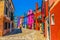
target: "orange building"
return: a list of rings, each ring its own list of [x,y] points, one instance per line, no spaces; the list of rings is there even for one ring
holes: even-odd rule
[[[0,0],[0,36],[2,36],[6,34],[7,32],[12,31],[13,25],[13,14],[14,8],[12,2],[12,0]]]
[[[39,11],[38,7],[38,3],[36,3],[36,11],[34,13],[35,19],[34,17],[35,21],[35,30],[40,30],[40,22],[39,24],[38,19],[41,15],[41,8]],[[40,20],[39,19],[39,21],[40,21]]]
[[[46,38],[46,40],[49,40],[50,38],[50,28],[49,23],[50,25],[49,18],[49,4],[48,0],[44,0],[45,4],[44,3],[45,7],[45,22],[44,20],[45,24],[45,29],[43,30],[45,30],[44,34]]]
[[[60,11],[60,0],[52,0],[48,2],[51,3],[50,6],[50,39],[53,40],[60,40],[60,13],[59,15]],[[53,1],[52,3],[50,2]]]
[[[46,7],[45,5],[46,8],[45,12],[46,11],[45,24],[45,31],[46,39],[49,40],[50,37],[50,40],[60,40],[60,14],[59,16],[60,11],[59,13],[60,7],[59,9],[60,5],[60,0],[48,0],[50,1],[46,0],[45,0],[46,4],[45,2]],[[49,5],[48,6],[48,4],[49,4]],[[49,19],[50,20],[48,20],[48,19]],[[49,24],[48,22],[49,21]],[[48,29],[49,29],[49,30],[48,31]]]

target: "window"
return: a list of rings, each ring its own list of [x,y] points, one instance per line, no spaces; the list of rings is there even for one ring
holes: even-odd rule
[[[39,22],[37,23],[42,23],[42,16],[40,15],[37,20]]]
[[[4,14],[8,15],[8,8],[6,6],[6,13]]]
[[[8,27],[10,30],[10,23],[8,23]]]
[[[13,13],[11,12],[10,14],[10,18],[13,22],[14,16],[13,18]]]
[[[8,0],[5,0],[5,2],[7,5],[8,7]]]
[[[51,25],[55,25],[54,16],[54,14],[52,14],[51,17]]]
[[[0,0],[0,1],[4,1],[5,0]]]
[[[4,25],[4,29],[7,29],[7,22],[5,22]]]
[[[12,22],[12,29],[14,27]]]
[[[9,0],[5,0],[7,1]]]
[[[9,8],[11,5],[11,3],[8,3]]]
[[[9,10],[9,15],[7,16],[11,17],[11,12]]]

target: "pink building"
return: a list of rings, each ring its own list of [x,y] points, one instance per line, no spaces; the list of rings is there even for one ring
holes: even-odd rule
[[[33,29],[32,28],[34,22],[34,18],[33,20],[34,15],[31,9],[28,11],[28,18],[27,22],[28,20],[28,25],[29,29]]]

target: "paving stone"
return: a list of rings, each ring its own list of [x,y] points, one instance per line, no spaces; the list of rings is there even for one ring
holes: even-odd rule
[[[27,29],[22,28],[22,33],[18,33],[18,34],[11,35],[0,37],[0,40],[45,40],[45,36],[44,38],[43,33],[42,35],[40,31],[39,31]]]

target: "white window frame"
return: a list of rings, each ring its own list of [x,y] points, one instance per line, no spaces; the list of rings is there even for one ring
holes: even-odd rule
[[[51,25],[55,25],[55,20],[53,20],[52,16],[54,16],[54,14],[52,14],[51,17]]]

